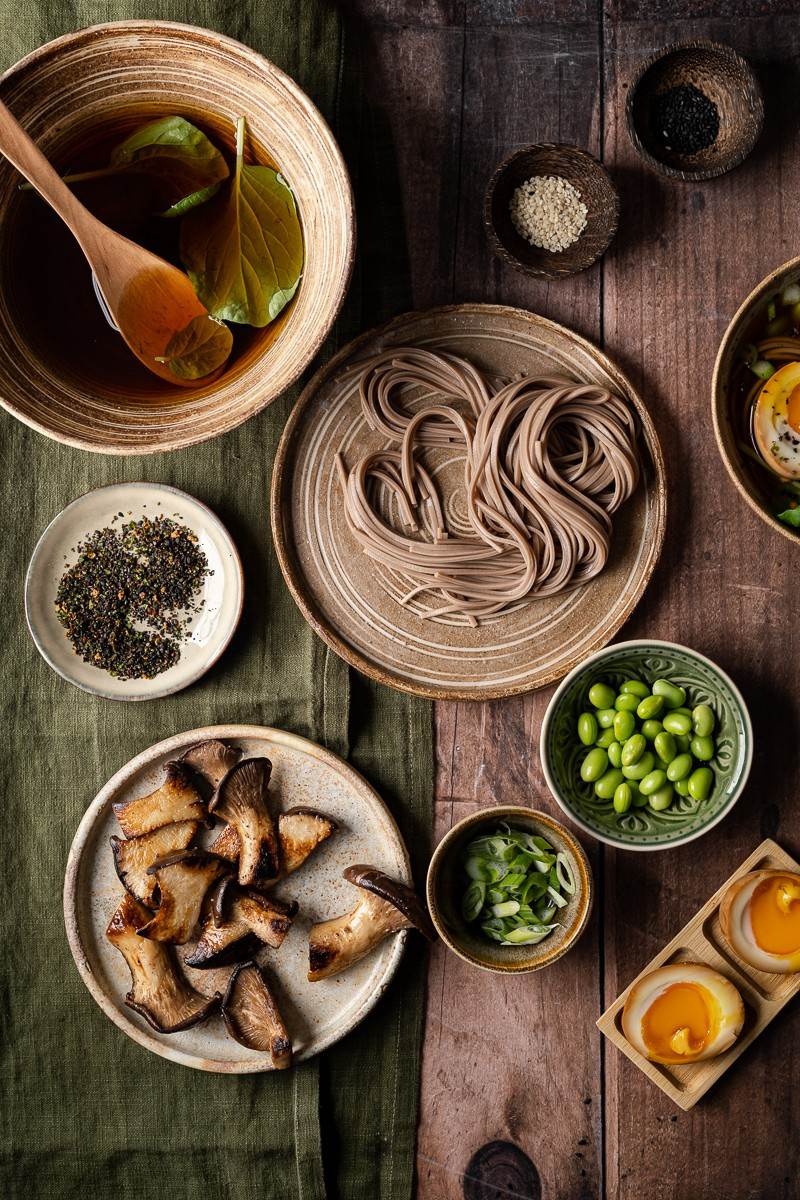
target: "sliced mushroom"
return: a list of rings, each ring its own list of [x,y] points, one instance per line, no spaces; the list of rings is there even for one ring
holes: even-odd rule
[[[347,914],[313,925],[310,932],[308,980],[314,982],[338,974],[358,962],[388,936],[403,929],[415,927],[428,939],[433,940],[435,933],[426,909],[411,888],[372,866],[356,865],[345,869],[344,878],[360,889],[361,895],[357,906]]]
[[[286,1069],[291,1065],[292,1057],[291,1040],[274,997],[262,971],[254,961],[238,965],[231,975],[222,1005],[223,1017],[227,1028],[232,1037],[241,1044],[253,1050],[270,1053],[272,1064],[276,1069]]]
[[[147,871],[155,877],[159,893],[159,906],[151,920],[139,930],[140,937],[181,945],[188,941],[198,922],[204,899],[209,889],[222,874],[230,871],[230,863],[206,851],[187,850],[156,861]]]
[[[196,991],[179,971],[172,949],[160,943],[140,938],[139,933],[152,915],[127,892],[111,919],[106,934],[108,940],[122,953],[130,969],[132,986],[125,999],[126,1006],[141,1014],[158,1032],[171,1033],[186,1029],[208,1017],[219,1005],[221,995],[217,994],[209,998]]]
[[[206,808],[192,780],[192,773],[186,765],[178,762],[168,762],[165,768],[165,780],[155,792],[126,802],[118,802],[113,805],[114,812],[124,833],[127,838],[137,837],[168,824],[186,820],[205,820],[207,816]]]
[[[110,839],[116,872],[120,880],[133,897],[146,906],[155,908],[157,881],[148,871],[155,861],[188,848],[196,834],[200,823],[196,821],[183,821],[166,825],[140,836],[125,840],[113,835]]]
[[[224,891],[224,920],[217,919],[219,891],[210,906],[197,947],[184,960],[186,964],[196,969],[206,969],[242,960],[253,955],[262,943],[276,949],[282,945],[298,908],[297,902],[285,903],[276,899],[268,899],[254,891],[244,891],[234,884]]]
[[[336,823],[325,815],[312,809],[296,808],[278,814],[277,820],[281,867],[279,877],[259,886],[269,887],[300,868],[317,847],[330,837],[337,829]],[[237,832],[231,825],[226,825],[212,844],[211,850],[232,862],[238,861],[240,844]]]
[[[277,832],[268,808],[267,799],[268,786],[271,773],[271,762],[265,758],[252,758],[238,764],[228,772],[219,789],[214,812],[234,827],[239,839],[238,881],[242,886],[259,885],[277,878],[280,872],[280,855]]]
[[[181,757],[180,761],[193,769],[204,781],[208,791],[209,811],[213,810],[216,800],[217,789],[227,773],[239,761],[242,751],[217,739],[210,739],[189,747]]]

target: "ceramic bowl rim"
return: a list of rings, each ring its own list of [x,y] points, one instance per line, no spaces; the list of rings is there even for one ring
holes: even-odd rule
[[[795,545],[800,544],[800,537],[792,529],[781,522],[753,497],[742,481],[742,475],[729,455],[724,444],[720,414],[727,403],[727,398],[723,396],[722,372],[723,360],[739,331],[741,324],[754,306],[762,300],[782,277],[793,272],[800,272],[800,255],[786,261],[762,278],[739,305],[727,326],[719,345],[714,365],[711,386],[711,404],[713,429],[718,451],[727,472],[738,492],[756,514],[767,524]]]
[[[642,638],[613,643],[590,655],[564,678],[555,691],[547,707],[542,724],[539,742],[539,754],[542,769],[549,791],[564,813],[584,832],[599,841],[620,850],[639,852],[655,852],[671,850],[702,837],[727,816],[738,801],[748,781],[754,753],[752,723],[747,705],[739,689],[724,669],[707,656],[689,646],[665,640]],[[744,761],[736,787],[721,811],[699,829],[658,845],[623,842],[593,829],[563,799],[551,771],[546,748],[554,713],[562,697],[576,680],[591,666],[617,652],[636,648],[657,649],[663,651],[678,651],[705,664],[724,680],[735,700],[744,730]]]
[[[555,817],[540,810],[520,805],[493,805],[469,814],[462,818],[446,832],[435,848],[430,860],[426,877],[425,892],[429,914],[437,933],[448,950],[470,965],[493,974],[529,974],[548,966],[560,959],[573,948],[586,929],[594,905],[594,886],[592,870],[586,852],[576,837]],[[510,962],[505,965],[483,961],[462,948],[450,935],[439,914],[438,901],[438,887],[440,871],[445,856],[464,831],[472,825],[518,817],[531,820],[556,833],[568,847],[581,872],[579,895],[580,904],[573,926],[565,940],[540,959],[518,963]]]

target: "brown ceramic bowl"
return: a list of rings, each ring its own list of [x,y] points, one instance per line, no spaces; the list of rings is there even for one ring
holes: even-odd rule
[[[112,372],[93,355],[91,344],[80,357],[53,337],[51,324],[25,297],[19,251],[24,206],[42,202],[19,189],[19,175],[4,159],[0,164],[0,403],[18,419],[59,441],[102,453],[141,454],[184,446],[218,436],[260,411],[288,387],[316,355],[342,303],[351,275],[355,239],[352,194],[346,167],[332,133],[311,101],[289,77],[254,51],[216,33],[161,21],[131,21],[97,26],[52,41],[24,59],[1,78],[0,96],[49,158],[60,168],[70,164],[88,143],[111,138],[145,120],[175,114],[199,121],[218,145],[232,148],[234,119],[245,115],[250,145],[257,161],[274,161],[294,190],[305,239],[305,266],[298,293],[276,321],[248,338],[236,359],[219,380],[196,391],[153,382],[143,367],[140,376]]]
[[[664,175],[686,181],[709,179],[723,174],[740,165],[753,148],[762,130],[764,109],[760,84],[748,62],[729,45],[707,41],[691,41],[669,46],[643,62],[629,85],[626,103],[626,123],[633,145],[649,167]],[[664,148],[653,127],[653,100],[660,94],[679,85],[693,85],[715,104],[719,113],[719,132],[713,144],[693,154],[686,154]]]
[[[437,931],[449,949],[466,961],[485,970],[501,973],[523,973],[535,971],[554,963],[571,949],[583,933],[590,916],[593,900],[593,885],[591,869],[585,853],[576,838],[556,819],[542,812],[519,806],[497,806],[476,812],[460,821],[445,835],[433,854],[427,875],[426,894],[429,911]],[[556,918],[562,925],[537,945],[507,946],[487,939],[473,926],[467,925],[461,916],[460,903],[465,887],[462,858],[466,845],[476,837],[494,830],[502,822],[543,837],[557,850],[566,855],[576,887],[566,907],[559,910]]]
[[[759,340],[758,327],[763,328],[769,303],[779,295],[787,285],[800,283],[800,257],[796,257],[766,276],[742,303],[729,324],[719,347],[712,380],[712,415],[717,446],[729,475],[740,494],[761,519],[773,529],[796,544],[800,541],[800,536],[796,530],[780,521],[775,514],[780,508],[773,499],[781,482],[763,466],[743,429],[744,422],[741,413],[746,398],[739,382],[739,366],[745,346]]]
[[[589,153],[571,145],[540,144],[522,148],[503,161],[492,176],[485,196],[484,223],[487,235],[496,254],[505,262],[530,275],[551,279],[566,277],[586,269],[602,256],[616,233],[619,214],[619,196],[605,168]],[[510,215],[510,200],[516,188],[533,176],[559,176],[575,186],[588,210],[586,227],[577,240],[563,251],[553,252],[533,246],[517,232]]]

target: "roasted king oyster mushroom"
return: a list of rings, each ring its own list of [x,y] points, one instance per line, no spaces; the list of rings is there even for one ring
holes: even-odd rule
[[[189,820],[163,826],[148,833],[125,840],[113,835],[110,839],[116,872],[128,892],[141,903],[151,908],[156,908],[156,897],[157,881],[154,875],[148,874],[148,870],[155,861],[188,848],[199,829],[199,822]]]
[[[216,801],[217,789],[227,773],[240,759],[242,751],[218,739],[210,739],[192,746],[184,752],[179,761],[189,766],[200,776],[206,786],[209,809],[213,810]]]
[[[277,820],[279,849],[281,868],[280,873],[276,878],[259,886],[269,887],[298,869],[304,863],[317,847],[330,837],[337,829],[336,823],[323,814],[311,809],[297,807],[278,814]],[[234,863],[238,861],[240,845],[238,833],[232,825],[226,825],[212,844],[211,850]]]
[[[282,945],[298,909],[297,902],[285,903],[276,899],[268,899],[256,891],[241,889],[238,884],[222,880],[211,897],[201,936],[192,953],[184,959],[186,964],[196,969],[208,969],[249,958],[264,944],[276,949]]]
[[[209,998],[196,991],[181,974],[170,947],[140,937],[139,932],[152,915],[127,892],[111,919],[106,934],[109,941],[122,953],[130,969],[132,986],[125,999],[126,1006],[141,1014],[158,1032],[171,1033],[186,1029],[208,1017],[220,1004],[219,993]]]
[[[272,1064],[276,1069],[286,1069],[291,1065],[292,1057],[291,1040],[273,995],[261,970],[254,961],[241,964],[232,972],[222,1005],[223,1017],[227,1028],[232,1037],[241,1044],[251,1049],[270,1053]]]
[[[158,860],[148,868],[148,874],[155,878],[159,894],[159,904],[155,915],[138,931],[141,938],[182,945],[189,940],[198,922],[205,897],[210,887],[224,874],[230,871],[230,864],[218,856],[202,850],[186,850]]]
[[[308,979],[313,982],[338,974],[358,962],[389,935],[414,926],[429,940],[435,939],[435,932],[425,907],[411,888],[372,866],[354,865],[345,870],[343,877],[360,889],[360,898],[355,908],[346,914],[312,926],[310,933]]]
[[[280,852],[277,831],[268,807],[267,793],[272,763],[266,758],[252,758],[239,763],[229,771],[220,785],[215,802],[215,813],[234,828],[239,839],[238,880],[242,886],[261,885],[278,877],[280,872]]]
[[[129,838],[140,836],[168,824],[186,820],[205,820],[207,816],[206,808],[192,778],[192,773],[188,766],[177,762],[168,762],[165,767],[165,779],[156,791],[148,795],[124,802],[114,803],[113,809],[125,836]]]

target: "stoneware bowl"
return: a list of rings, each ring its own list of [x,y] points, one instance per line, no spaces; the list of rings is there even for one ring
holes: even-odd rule
[[[757,141],[763,125],[764,109],[760,84],[748,62],[728,45],[706,41],[692,41],[669,46],[643,62],[629,85],[626,103],[626,124],[634,147],[649,167],[664,175],[686,181],[707,179],[724,174],[743,162]],[[693,154],[687,154],[665,148],[653,126],[653,100],[660,94],[679,85],[692,85],[716,105],[719,115],[719,132],[713,144]]]
[[[84,147],[148,119],[175,114],[199,121],[219,146],[232,149],[235,118],[246,117],[249,146],[257,161],[274,161],[294,191],[303,230],[306,262],[297,295],[275,322],[253,334],[221,379],[198,390],[161,386],[142,371],[145,383],[100,369],[88,346],[84,359],[58,351],[45,321],[25,311],[20,288],[19,233],[26,206],[41,201],[19,188],[19,174],[4,160],[0,164],[0,402],[20,420],[61,442],[103,453],[135,454],[173,449],[216,437],[257,413],[284,391],[316,355],[341,305],[350,277],[354,251],[353,201],[348,175],[334,136],[311,101],[290,78],[254,51],[216,33],[168,22],[132,21],[98,26],[59,38],[20,61],[0,80],[0,94],[18,120],[58,168],[71,163]]]
[[[768,304],[778,297],[787,285],[800,283],[800,256],[789,261],[766,276],[742,303],[729,324],[721,342],[714,369],[712,385],[712,415],[717,446],[729,475],[740,494],[761,519],[773,529],[797,544],[798,532],[778,519],[775,514],[787,505],[785,501],[780,502],[780,481],[762,465],[753,447],[749,425],[749,413],[745,412],[748,390],[755,378],[742,365],[743,347],[762,339]]]
[[[557,803],[581,829],[609,845],[632,850],[668,849],[700,837],[729,814],[745,786],[752,762],[753,736],[749,714],[743,697],[729,676],[708,658],[690,648],[668,642],[639,640],[612,645],[594,654],[567,676],[556,691],[547,709],[541,731],[540,754],[545,779]],[[587,749],[578,740],[576,729],[579,713],[593,710],[588,698],[589,688],[600,679],[615,686],[632,677],[651,684],[656,678],[665,678],[687,689],[687,705],[709,704],[715,713],[716,757],[708,764],[714,772],[714,784],[710,797],[703,802],[677,796],[668,810],[657,813],[648,807],[634,808],[619,816],[610,802],[598,799],[591,784],[583,783],[578,769]]]
[[[607,171],[591,154],[574,146],[553,144],[539,144],[522,148],[503,161],[492,176],[485,196],[484,223],[487,235],[496,254],[505,262],[530,275],[552,279],[569,276],[588,268],[604,254],[617,230],[619,211],[619,197]],[[512,195],[517,187],[534,176],[559,176],[575,186],[588,210],[586,227],[574,244],[559,253],[533,246],[518,233],[512,221],[509,207]]]
[[[445,836],[435,850],[428,871],[426,889],[428,908],[436,930],[449,949],[466,961],[485,970],[501,973],[526,973],[551,965],[568,952],[581,936],[589,919],[593,901],[593,883],[589,862],[579,842],[560,822],[545,813],[521,806],[497,806],[476,812],[458,822]],[[506,946],[490,941],[464,922],[459,905],[466,886],[462,863],[464,849],[471,840],[496,828],[502,822],[546,838],[555,849],[565,854],[576,886],[567,906],[559,911],[560,927],[538,944],[526,946]]]

